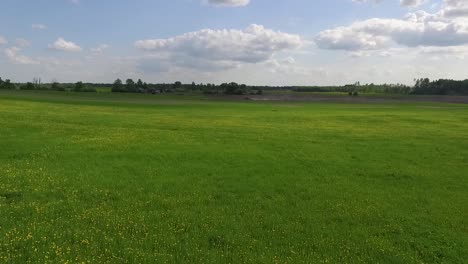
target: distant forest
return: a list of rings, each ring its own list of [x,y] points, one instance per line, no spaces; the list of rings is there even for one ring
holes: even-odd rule
[[[334,92],[347,93],[350,95],[367,94],[371,93],[378,94],[390,94],[443,95],[468,95],[468,80],[459,81],[457,80],[441,79],[433,81],[427,78],[415,79],[415,84],[411,86],[400,84],[361,84],[359,82],[342,86],[252,86],[233,82],[220,84],[198,84],[194,83],[188,84],[184,84],[180,82],[170,83],[148,83],[144,82],[140,79],[135,82],[131,79],[128,79],[124,82],[118,79],[112,83],[85,83],[81,82],[73,83],[60,83],[56,82],[46,83],[42,83],[40,78],[34,78],[32,82],[22,83],[13,83],[8,79],[4,80],[0,77],[0,89],[19,90],[49,90],[64,91],[87,92],[97,92],[101,89],[105,89],[118,93],[148,93],[152,94],[190,92],[199,92],[204,94],[250,95],[260,95],[267,91],[317,92]]]

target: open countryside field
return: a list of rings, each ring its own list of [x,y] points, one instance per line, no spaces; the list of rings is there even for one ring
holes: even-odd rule
[[[133,94],[88,94],[49,92],[3,91],[0,96],[0,263],[106,263],[451,263],[465,263],[468,255],[468,105],[419,102],[409,103],[334,103],[226,101],[210,100],[202,96],[157,96]]]

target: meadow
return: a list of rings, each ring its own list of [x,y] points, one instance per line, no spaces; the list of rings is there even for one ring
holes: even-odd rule
[[[202,96],[158,96],[134,94],[83,94],[68,92],[24,91],[0,91],[0,263],[465,263],[468,258],[468,105],[435,103],[396,103],[368,104],[228,101],[210,100]]]

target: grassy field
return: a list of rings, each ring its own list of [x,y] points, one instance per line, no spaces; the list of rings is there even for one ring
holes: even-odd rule
[[[468,256],[468,105],[427,103],[403,104],[354,104],[239,102],[210,101],[200,97],[32,92],[0,92],[0,263],[103,263],[417,263],[465,263]]]

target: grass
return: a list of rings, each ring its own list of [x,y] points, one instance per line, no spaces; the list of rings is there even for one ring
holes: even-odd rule
[[[215,102],[200,97],[64,93],[54,92],[2,92],[0,100],[0,263],[82,263],[336,263],[464,263],[468,255],[468,106],[430,103],[406,104],[358,104]]]

